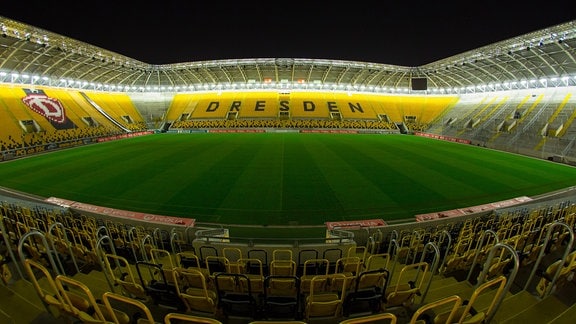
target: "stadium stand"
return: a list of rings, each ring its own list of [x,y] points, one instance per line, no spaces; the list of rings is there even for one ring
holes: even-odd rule
[[[436,213],[408,223],[343,226],[327,230],[327,236],[310,241],[292,238],[283,243],[236,239],[224,225],[200,226],[192,220],[160,223],[111,216],[4,190],[0,191],[0,275],[0,320],[4,323],[145,323],[422,323],[568,323],[576,313],[575,193],[571,188],[516,204],[449,217]],[[202,68],[165,67],[152,82],[169,86],[184,73],[196,80],[214,79],[214,85],[188,85],[184,91],[132,88],[126,92],[99,85],[75,88],[70,81],[20,82],[17,75],[0,74],[1,161],[50,151],[156,132],[286,131],[419,134],[570,164],[576,163],[574,70],[561,63],[574,58],[574,21],[479,50],[422,67],[431,84],[447,85],[440,91],[403,93],[409,75],[418,76],[419,72],[383,66],[335,62],[280,60],[205,63]],[[51,66],[44,55],[71,62],[88,53],[107,56],[86,65],[76,64],[75,75],[97,80],[111,71],[125,81],[139,69],[158,69],[87,45],[81,53],[66,53],[74,40],[48,33],[60,46],[41,43],[40,30],[32,28],[37,43],[21,37],[29,27],[0,17],[3,35],[1,54],[28,54],[30,67]],[[294,72],[321,78],[298,81],[288,87],[276,76],[274,87],[267,81],[253,87],[251,68],[261,65],[301,67]],[[547,69],[526,71],[529,60],[543,61],[568,75],[553,79],[481,85],[470,84],[469,75],[492,82],[497,75],[549,76]],[[537,57],[530,51],[519,52],[518,45],[538,38],[542,45]],[[223,87],[237,77],[244,82],[241,89]],[[397,91],[359,91],[390,86]],[[5,67],[17,69],[13,61],[6,60]],[[320,88],[312,87],[320,79],[326,81]],[[493,63],[495,56],[510,63]],[[233,73],[245,62],[243,73]],[[349,82],[351,87],[339,87],[339,82]],[[383,80],[373,74],[389,75]]]
[[[118,318],[151,317],[158,322],[170,313],[210,319],[225,323],[300,321],[308,323],[358,322],[389,313],[399,322],[410,323],[424,316],[435,323],[442,323],[450,316],[455,322],[478,323],[514,323],[521,318],[540,318],[544,323],[573,312],[575,303],[574,288],[575,260],[573,227],[576,219],[573,205],[565,198],[491,211],[463,219],[444,219],[413,225],[413,230],[401,230],[408,225],[389,225],[385,227],[365,229],[382,238],[379,249],[366,249],[370,240],[363,242],[320,243],[312,246],[247,246],[213,235],[213,242],[207,240],[206,231],[198,231],[191,237],[190,250],[177,252],[159,248],[159,242],[151,242],[150,253],[127,253],[128,258],[117,255],[117,244],[127,244],[110,239],[102,227],[105,221],[86,215],[83,230],[73,221],[73,210],[30,208],[23,204],[7,203],[2,204],[2,230],[5,247],[11,247],[8,256],[23,261],[22,265],[8,262],[10,275],[2,289],[41,302],[44,306],[35,306],[35,315],[55,321],[86,316],[110,318],[110,300],[114,300]],[[74,266],[75,255],[66,249],[57,249],[55,232],[56,228],[91,232],[97,242],[93,247],[97,261],[91,268]],[[328,259],[307,259],[299,275],[293,255],[320,255],[336,246],[347,252],[336,260],[336,266],[331,268]],[[261,259],[240,258],[255,248],[261,249],[273,256],[267,266],[274,270],[276,261],[286,263],[264,276]],[[142,234],[130,236],[129,240],[140,240],[140,247],[159,228],[143,227]],[[398,240],[409,237],[406,253],[400,256]],[[68,285],[84,291],[66,298]],[[520,299],[524,304],[522,311],[514,306]],[[218,272],[210,269],[217,265],[209,260],[219,260]],[[102,313],[85,313],[97,307]],[[202,259],[195,253],[206,249]],[[455,267],[455,257],[464,256]],[[54,228],[50,233],[37,228]],[[34,289],[23,283],[30,280]],[[129,322],[116,318],[117,323]]]

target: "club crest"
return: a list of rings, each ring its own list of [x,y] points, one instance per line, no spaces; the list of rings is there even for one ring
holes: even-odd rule
[[[59,99],[51,98],[44,94],[40,94],[30,93],[21,100],[32,110],[50,120],[54,122],[62,124],[62,123],[66,122],[66,117],[64,108]]]

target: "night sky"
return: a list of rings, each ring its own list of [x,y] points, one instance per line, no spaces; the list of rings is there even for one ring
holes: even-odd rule
[[[576,19],[576,8],[571,1],[542,1],[537,5],[518,1],[515,6],[502,1],[459,2],[454,3],[380,0],[375,3],[370,1],[329,2],[313,1],[252,1],[224,3],[220,1],[171,0],[157,1],[150,5],[143,1],[82,1],[68,2],[47,0],[38,2],[11,0],[0,4],[0,15],[106,49],[146,63],[163,64],[225,59],[268,58],[298,58],[347,60],[407,66],[419,66],[510,38]]]

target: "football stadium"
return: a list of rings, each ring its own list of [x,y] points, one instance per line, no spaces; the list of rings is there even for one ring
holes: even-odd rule
[[[159,65],[149,64],[79,40],[0,16],[0,265],[0,323],[343,323],[571,323],[576,315],[576,250],[574,239],[576,215],[576,20],[552,26],[416,67],[352,61],[293,58],[230,59]]]

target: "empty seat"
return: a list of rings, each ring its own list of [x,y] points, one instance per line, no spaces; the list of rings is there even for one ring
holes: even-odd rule
[[[57,286],[52,275],[46,267],[39,262],[32,259],[25,259],[23,263],[24,267],[29,279],[31,281],[36,292],[48,312],[56,319],[63,318],[63,319],[74,315],[73,310],[69,307],[69,303],[65,300]],[[41,286],[40,281],[46,281]]]
[[[140,284],[152,301],[154,305],[182,311],[186,308],[182,301],[178,296],[175,285],[173,283],[169,283],[161,266],[156,264],[142,261],[138,261],[136,264],[136,269],[140,280]]]
[[[218,306],[224,317],[238,317],[246,319],[255,319],[258,313],[258,303],[252,292],[250,281],[246,275],[234,273],[216,273],[214,277],[214,283],[218,299]]]
[[[411,324],[424,324],[428,323],[439,324],[452,323],[456,316],[457,311],[462,304],[462,298],[457,295],[453,295],[438,300],[433,302],[428,303],[419,307],[413,314],[409,322]],[[429,314],[435,309],[443,308],[452,305],[448,314],[445,320],[437,321],[434,317]]]
[[[362,324],[369,323],[367,324],[376,323],[382,323],[386,322],[390,324],[397,324],[397,316],[392,313],[379,313],[381,314],[370,315],[354,318],[344,320],[338,323],[341,324]]]
[[[133,319],[137,319],[137,324],[152,324],[157,323],[154,318],[149,308],[143,303],[139,300],[111,292],[105,292],[102,297],[102,301],[105,306],[107,310],[111,315],[111,321],[116,324],[120,324],[121,323],[120,319],[116,315],[114,311],[115,307],[114,306],[118,304],[122,306],[121,309],[133,308],[137,311],[130,317]]]
[[[186,307],[186,311],[194,314],[205,316],[216,316],[218,309],[217,301],[218,301],[215,291],[209,289],[207,285],[207,280],[201,271],[193,268],[184,269],[180,268],[175,268],[172,274],[173,276],[173,281],[176,289],[176,293]]]
[[[343,308],[344,316],[359,316],[377,313],[381,311],[385,292],[388,280],[390,276],[388,270],[384,269],[374,269],[376,270],[363,271],[357,276],[353,285],[353,290],[349,291],[345,298]]]
[[[262,316],[266,319],[299,319],[301,310],[300,280],[297,276],[283,275],[268,275],[264,281],[264,293],[262,299]]]
[[[164,324],[179,324],[183,323],[200,324],[222,324],[222,322],[218,320],[214,319],[197,316],[178,313],[167,313],[164,318]]]
[[[125,257],[112,254],[105,254],[104,258],[105,266],[105,270],[110,278],[112,278],[113,284],[120,287],[125,295],[144,301],[148,301],[150,297],[147,294],[144,288],[137,279],[137,275],[133,271],[131,265]]]
[[[89,287],[83,283],[75,279],[62,275],[55,276],[56,285],[64,299],[65,303],[70,310],[72,317],[84,323],[101,323],[107,321],[113,321],[116,323],[126,324],[130,323],[130,317],[124,312],[111,308],[107,308],[102,302],[97,302]],[[78,300],[82,300],[82,306],[79,306]]]
[[[330,268],[330,262],[326,259],[310,259],[305,261],[302,270],[303,271],[300,277],[301,283],[301,290],[302,294],[307,295],[310,291],[311,283],[313,278],[318,275],[327,275]]]
[[[425,262],[415,263],[416,264],[407,265],[402,268],[398,277],[395,283],[388,286],[385,291],[384,303],[386,308],[396,307],[401,306],[409,309],[414,303],[415,297],[422,294],[424,282],[431,279],[429,271],[429,264]],[[416,271],[416,275],[412,274]],[[409,277],[413,275],[415,277]]]
[[[323,275],[317,275],[312,278],[310,285],[310,291],[305,301],[304,310],[304,319],[310,321],[315,319],[330,320],[335,320],[342,316],[342,310],[344,299],[347,293],[346,288],[348,285],[346,281],[351,279],[343,274],[325,274]]]

